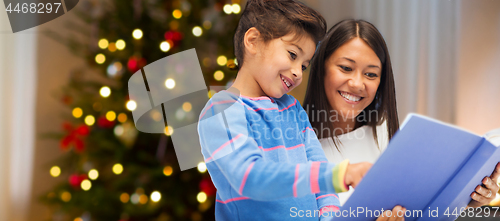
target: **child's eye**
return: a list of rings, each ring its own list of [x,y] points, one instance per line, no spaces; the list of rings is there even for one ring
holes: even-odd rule
[[[339,65],[340,68],[345,71],[351,71],[353,70],[349,67],[341,65]]]
[[[305,71],[307,67],[308,66],[302,65],[302,66],[302,71]]]
[[[290,52],[289,50],[289,53],[292,59],[294,60],[298,57],[297,56],[294,52]]]
[[[374,73],[366,73],[365,75],[371,78],[375,78],[379,76],[378,75]]]

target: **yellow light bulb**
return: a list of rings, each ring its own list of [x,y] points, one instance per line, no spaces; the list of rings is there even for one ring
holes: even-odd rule
[[[172,14],[175,19],[180,19],[182,16],[182,11],[178,9],[174,10]]]
[[[197,194],[197,199],[199,203],[202,203],[206,201],[207,199],[207,195],[203,192],[201,192]]]
[[[127,119],[127,115],[124,113],[120,113],[118,116],[118,120],[120,123],[124,123]]]
[[[169,43],[167,41],[163,41],[160,45],[160,49],[164,52],[168,52],[169,51],[171,47]]]
[[[98,43],[99,48],[104,49],[106,49],[108,47],[109,43],[107,39],[100,39]]]
[[[90,181],[91,180],[86,179],[82,181],[81,184],[81,188],[85,191],[91,190],[90,189],[92,185]]]
[[[97,54],[95,58],[96,63],[101,64],[103,64],[105,61],[106,60],[105,55],[104,55],[100,53],[101,54]]]
[[[161,200],[161,196],[160,192],[156,191],[152,192],[152,193],[150,197],[153,202],[159,202]]]
[[[141,39],[143,35],[143,34],[142,30],[138,29],[135,29],[132,34],[132,36],[136,39]]]
[[[122,173],[123,171],[123,166],[120,164],[115,164],[112,169],[114,173],[118,175]]]
[[[217,58],[217,63],[221,66],[223,66],[227,64],[227,60],[226,56],[222,55]]]
[[[129,100],[126,105],[127,109],[131,111],[134,111],[137,107],[137,103],[135,101],[131,100]]]
[[[173,168],[170,166],[166,166],[165,168],[164,166],[163,172],[165,176],[168,176],[172,175],[173,171]]]
[[[113,111],[108,111],[106,114],[106,119],[109,121],[114,121],[116,118],[116,113]]]
[[[89,171],[88,176],[91,180],[96,180],[99,176],[99,174],[97,170],[95,169],[93,169]]]
[[[80,118],[83,114],[83,112],[81,108],[77,107],[73,109],[72,114],[75,118]]]
[[[203,173],[207,171],[207,168],[205,163],[204,162],[200,162],[197,167],[198,171],[201,173]]]
[[[126,44],[124,40],[120,39],[121,40],[116,41],[116,48],[119,50],[123,50],[126,46]]]
[[[129,194],[125,193],[122,193],[120,196],[120,200],[122,203],[126,203],[128,202],[130,198]]]
[[[85,118],[84,122],[85,120],[85,122],[88,126],[92,126],[95,122],[95,118],[91,115],[87,115]]]
[[[224,77],[224,73],[221,71],[219,70],[215,72],[214,75],[214,79],[218,81],[221,81]]]
[[[61,173],[61,169],[57,166],[53,166],[50,170],[50,172],[51,176],[56,177],[58,177]]]
[[[227,14],[231,14],[233,9],[232,10],[232,6],[228,4],[226,4],[225,6],[224,4],[223,11]]]
[[[111,92],[110,88],[106,86],[103,86],[100,90],[100,95],[105,98],[110,96]]]
[[[201,28],[202,27],[197,26],[193,28],[192,31],[193,35],[197,37],[200,37],[201,36],[203,32]]]

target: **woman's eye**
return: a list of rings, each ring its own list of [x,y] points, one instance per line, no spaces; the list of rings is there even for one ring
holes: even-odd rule
[[[353,70],[349,67],[343,66],[344,65],[339,65],[340,68],[345,71],[351,71]]]
[[[371,78],[375,78],[379,76],[378,75],[374,73],[366,73],[367,76]]]
[[[305,71],[307,67],[307,66],[302,65],[302,71]]]
[[[298,56],[294,53],[289,51],[289,53],[292,59],[295,60],[297,57]]]

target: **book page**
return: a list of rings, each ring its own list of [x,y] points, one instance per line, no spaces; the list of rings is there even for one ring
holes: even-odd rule
[[[496,129],[495,129],[485,134],[484,137],[494,145],[498,147],[500,147],[500,128]]]

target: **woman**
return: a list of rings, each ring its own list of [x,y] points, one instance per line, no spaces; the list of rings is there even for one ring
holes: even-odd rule
[[[386,147],[388,142],[399,128],[393,73],[389,53],[383,37],[371,23],[361,20],[344,20],[333,26],[322,41],[311,64],[310,78],[303,108],[308,111],[309,119],[319,138],[328,160],[337,163],[348,158],[353,163],[365,161],[375,162]],[[496,180],[500,172],[500,163],[490,177],[483,179],[484,186],[477,186],[476,191],[471,194],[472,200],[468,206],[476,207],[490,203],[495,197],[499,189]],[[352,192],[352,190],[347,193],[339,194],[340,202],[344,203]]]

